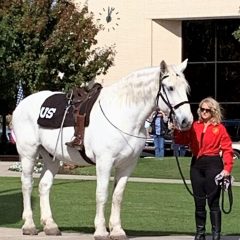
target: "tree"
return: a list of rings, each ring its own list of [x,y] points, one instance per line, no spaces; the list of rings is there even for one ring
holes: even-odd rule
[[[96,47],[97,42],[96,35],[102,29],[94,24],[94,15],[88,11],[88,6],[82,6],[82,9],[77,11],[73,3],[63,0],[0,0],[0,74],[1,94],[0,98],[7,99],[11,102],[16,102],[16,90],[20,80],[24,89],[25,95],[41,90],[67,90],[73,86],[88,82],[95,78],[98,74],[106,74],[108,69],[112,66],[115,54],[114,46],[102,48]],[[60,73],[64,73],[63,78],[59,77]]]
[[[240,41],[240,27],[235,31],[234,30],[233,35],[235,38],[236,39],[239,41]]]

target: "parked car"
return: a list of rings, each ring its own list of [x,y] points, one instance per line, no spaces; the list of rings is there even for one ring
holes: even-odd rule
[[[0,155],[15,155],[19,154],[17,152],[15,141],[14,143],[11,133],[12,132],[8,129],[6,129],[6,139],[4,137],[3,134],[1,127],[0,130]],[[3,138],[6,140],[2,142]],[[8,142],[4,142],[6,141],[7,141]]]
[[[6,138],[9,143],[10,139],[11,131],[8,129],[6,129]],[[3,135],[2,131],[2,128],[0,128],[0,142],[2,138],[2,133]]]
[[[231,119],[229,120],[225,120],[222,122],[226,128],[233,142],[232,144],[234,155],[234,159],[236,159],[240,160],[240,119]],[[154,147],[153,138],[151,137],[146,140],[146,143],[142,153],[141,156],[154,156]],[[165,140],[165,150],[166,156],[173,156],[172,140]],[[186,156],[187,155],[190,155],[190,151],[186,146],[187,152]]]
[[[233,141],[232,146],[234,153],[234,159],[236,159],[240,160],[240,119],[232,119],[228,120],[224,120],[223,123],[227,130],[232,140]]]
[[[236,159],[240,160],[240,142],[233,142],[232,146],[233,148],[234,159]]]
[[[154,156],[155,154],[154,143],[153,138],[151,135],[150,138],[147,138],[144,149],[143,150],[141,156],[143,157],[150,156]],[[165,155],[169,155],[173,156],[172,141],[173,140],[165,140],[165,146],[164,144],[165,151]]]
[[[150,138],[147,138],[144,149],[143,150],[141,154],[141,157],[144,157],[149,156],[154,157],[155,153],[153,138],[151,135]],[[165,156],[174,156],[173,144],[173,140],[168,138],[169,139],[165,139],[164,146],[165,152]],[[186,147],[186,156],[190,156],[191,154],[191,153],[188,146],[184,146]]]

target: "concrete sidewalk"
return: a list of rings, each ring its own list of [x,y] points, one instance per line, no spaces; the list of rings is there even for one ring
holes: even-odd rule
[[[94,238],[92,234],[75,233],[68,233],[62,232],[62,236],[47,236],[42,232],[41,231],[38,235],[30,236],[22,235],[22,233],[21,229],[5,228],[0,228],[0,239],[3,240],[94,240]],[[128,236],[129,240],[192,240],[195,238],[192,236],[144,236],[138,237],[132,236]],[[220,239],[223,240],[240,240],[240,236],[224,236]],[[212,240],[211,236],[207,236],[205,240]]]
[[[32,236],[30,236],[22,235],[21,229],[4,228],[0,228],[0,239],[3,240],[48,240],[46,239],[53,240],[94,240],[93,236],[92,234],[72,233],[62,233],[62,236],[47,236],[42,232],[41,231],[38,235]],[[155,237],[149,236],[151,237],[129,237],[129,239],[136,240],[164,240],[162,239],[169,240],[182,240],[193,239],[193,237],[189,236],[160,236],[162,237],[154,236]]]
[[[42,232],[34,236],[30,236],[22,235],[22,229],[6,228],[0,228],[0,240],[48,240],[46,239],[53,240],[94,240],[93,236],[92,234],[76,233],[70,233],[62,232],[62,236],[47,236]],[[132,236],[128,236],[130,240],[191,240],[195,238],[192,236],[144,236],[138,237]],[[0,177],[20,177],[21,173],[8,170],[10,166],[14,164],[14,162],[0,162]],[[137,182],[166,183],[182,184],[182,180],[159,179],[139,178],[130,178],[129,181]],[[90,180],[96,180],[96,176],[90,176],[68,175],[59,174],[54,178],[63,179],[69,179]],[[228,236],[220,238],[222,240],[240,240],[240,236]],[[212,239],[209,235],[205,240],[210,240]],[[34,177],[39,177],[39,174],[34,174]],[[239,182],[234,185],[240,186]]]
[[[19,177],[21,176],[21,172],[11,171],[8,170],[10,166],[11,166],[15,163],[13,162],[1,162],[0,160],[0,177]],[[173,183],[182,184],[182,180],[168,179],[164,179],[144,178],[138,178],[132,177],[128,180],[134,182],[140,182],[159,183]],[[75,175],[58,174],[55,177],[55,179],[61,179],[80,180],[96,180],[96,176]],[[36,173],[34,173],[33,176],[37,178],[38,178],[40,174]],[[187,183],[190,183],[188,180]]]

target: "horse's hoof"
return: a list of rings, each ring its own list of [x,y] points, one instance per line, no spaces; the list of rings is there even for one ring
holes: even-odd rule
[[[44,228],[44,231],[46,235],[53,236],[58,236],[62,235],[60,230],[57,228]]]
[[[22,231],[23,235],[38,235],[38,230],[34,227],[32,228],[23,228]]]
[[[94,240],[110,240],[109,236],[94,236]]]
[[[128,237],[125,235],[117,235],[119,236],[110,235],[110,239],[113,240],[128,240]]]

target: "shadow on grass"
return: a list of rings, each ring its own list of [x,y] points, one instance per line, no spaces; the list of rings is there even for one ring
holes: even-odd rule
[[[21,220],[22,208],[22,196],[21,192],[17,192],[6,194],[2,194],[2,192],[1,191],[0,200],[0,225],[13,224],[17,223]]]
[[[20,226],[22,224],[22,220],[23,202],[21,189],[19,192],[19,188],[12,188],[4,190],[0,191],[0,226],[6,226],[14,224],[16,224],[16,226]],[[38,208],[39,202],[39,197],[32,194],[31,196],[31,200],[33,212],[34,216],[36,213],[36,208]],[[58,185],[64,185],[75,182],[80,182],[78,181],[63,181],[55,183],[56,187]],[[36,180],[37,184],[34,185],[33,190],[35,192],[38,188],[38,183]]]
[[[128,236],[137,236],[135,237],[144,236],[174,236],[179,235],[179,236],[183,235],[190,236],[194,236],[195,234],[195,232],[173,231],[141,231],[129,230],[125,230]],[[239,236],[240,235],[236,233],[234,234],[229,234],[220,238],[223,240],[240,240]],[[206,234],[207,236],[206,240],[212,240],[212,238],[211,233],[207,232]]]

